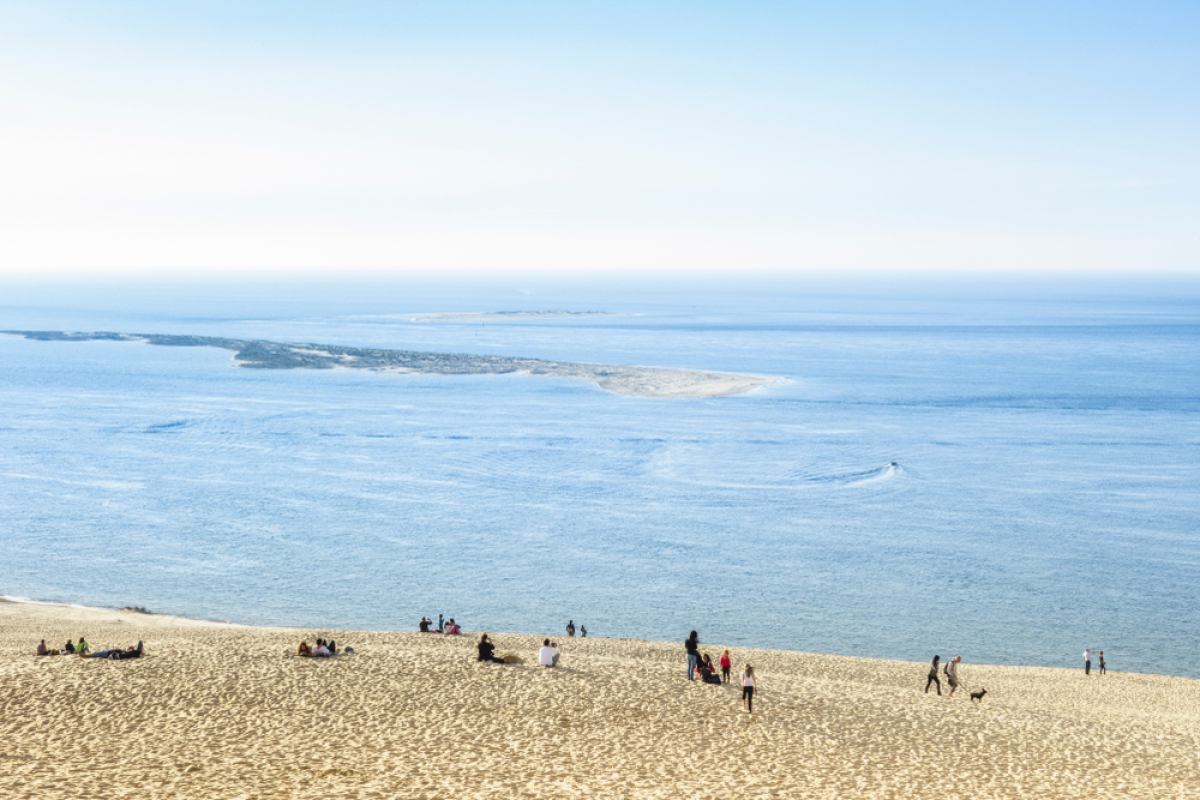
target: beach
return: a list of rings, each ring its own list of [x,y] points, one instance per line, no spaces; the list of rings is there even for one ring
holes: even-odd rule
[[[747,660],[755,666],[762,690],[752,715],[742,711],[739,688],[687,682],[682,643],[554,637],[564,649],[558,669],[535,666],[541,636],[492,633],[499,654],[515,654],[523,664],[477,664],[474,633],[462,636],[244,627],[127,611],[0,602],[0,795],[7,798],[126,797],[277,800],[307,798],[603,797],[842,798],[1076,798],[1081,796],[1191,798],[1200,790],[1200,680],[1119,672],[1088,676],[1077,670],[976,665],[963,653],[962,687],[953,698],[922,693],[928,664],[731,647],[736,673]],[[40,638],[53,648],[82,635],[95,650],[145,643],[145,658],[127,661],[34,656]],[[354,655],[325,659],[290,658],[300,640],[320,636],[354,648]],[[700,650],[717,659],[724,647],[703,642]],[[987,688],[983,702],[973,703],[966,692]]]

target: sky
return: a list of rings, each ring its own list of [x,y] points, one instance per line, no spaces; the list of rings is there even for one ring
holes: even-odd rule
[[[928,275],[1200,275],[1200,3],[690,3],[96,2],[0,2],[0,277],[219,275],[650,275],[661,276]]]

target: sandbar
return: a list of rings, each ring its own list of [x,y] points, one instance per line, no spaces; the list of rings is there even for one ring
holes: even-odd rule
[[[82,796],[267,800],[322,798],[923,798],[1195,798],[1200,788],[1200,680],[1119,672],[1087,677],[1079,670],[974,665],[967,655],[960,673],[967,689],[987,688],[983,702],[922,693],[927,664],[731,647],[735,666],[753,662],[763,686],[752,716],[741,709],[739,688],[687,682],[682,644],[674,642],[555,637],[564,647],[559,669],[535,667],[539,635],[492,634],[499,652],[519,655],[524,664],[484,665],[474,661],[475,636],[239,627],[127,612],[0,602],[0,798],[49,800]],[[33,655],[39,638],[54,646],[82,635],[97,649],[145,642],[145,659],[119,662]],[[331,636],[358,653],[330,660],[290,658],[299,639]],[[716,659],[726,644],[701,646]]]
[[[594,381],[603,390],[631,397],[668,399],[731,397],[774,383],[775,379],[763,376],[659,367],[625,366],[554,361],[530,358],[363,348],[307,343],[286,343],[186,335],[101,332],[86,333],[55,331],[0,331],[32,340],[55,342],[116,341],[175,347],[214,347],[233,351],[235,363],[240,367],[258,369],[354,369],[396,374],[475,375],[500,374],[523,374]]]

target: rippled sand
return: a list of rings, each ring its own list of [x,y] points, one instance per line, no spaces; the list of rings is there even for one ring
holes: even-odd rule
[[[474,637],[243,628],[130,613],[0,602],[0,798],[439,798],[582,797],[615,798],[947,798],[1200,797],[1200,680],[1117,673],[1086,678],[1080,670],[974,666],[965,658],[961,674],[968,689],[988,688],[983,704],[971,703],[963,689],[952,699],[922,692],[927,665],[787,652],[733,649],[735,665],[750,660],[760,673],[763,690],[752,717],[741,710],[739,689],[686,682],[681,644],[622,640],[566,640],[560,669],[532,667],[540,637],[495,634],[498,652],[519,654],[525,665],[483,665],[474,661]],[[147,656],[140,661],[118,662],[32,655],[39,638],[55,646],[84,634],[96,649],[145,641]],[[331,661],[288,658],[299,639],[330,635],[359,653]]]

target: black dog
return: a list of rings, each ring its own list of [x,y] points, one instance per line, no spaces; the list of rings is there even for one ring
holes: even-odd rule
[[[970,696],[971,701],[982,701],[983,697],[988,691],[985,689],[981,689],[980,691],[971,693]]]

